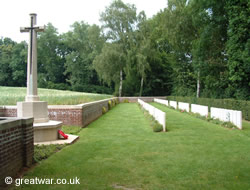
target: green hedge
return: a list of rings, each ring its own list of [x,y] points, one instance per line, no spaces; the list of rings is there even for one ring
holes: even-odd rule
[[[192,104],[196,104],[208,106],[210,111],[210,107],[223,108],[227,109],[238,110],[242,111],[242,117],[246,120],[250,121],[250,101],[241,100],[225,99],[217,99],[203,98],[189,97],[171,96],[167,96],[167,100],[170,100],[180,102],[184,102]]]

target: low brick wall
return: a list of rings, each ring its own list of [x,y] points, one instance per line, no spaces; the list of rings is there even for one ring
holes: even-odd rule
[[[82,123],[83,125],[82,115],[82,111],[83,111],[81,106],[76,106],[58,105],[56,106],[48,106],[48,112],[50,121],[51,120],[62,121],[64,125],[70,125],[79,126],[83,126]]]
[[[140,99],[144,101],[145,102],[153,102],[154,98],[162,99],[166,100],[166,96],[162,96],[160,97],[119,97],[119,102],[122,103],[127,101],[131,103],[137,103],[138,101],[138,99]]]
[[[102,107],[105,107],[107,111],[108,109],[108,102],[117,100],[118,102],[118,98],[109,98],[111,99],[106,99],[87,103],[76,105],[49,105],[48,108],[49,119],[51,120],[62,121],[64,126],[65,125],[69,125],[80,126],[84,127],[101,116],[102,114]],[[0,108],[0,113],[2,113],[2,116],[7,117],[17,117],[17,106],[2,106],[4,107]]]
[[[118,98],[110,98],[112,99],[107,99],[93,102],[87,103],[80,105],[81,106],[83,111],[82,116],[83,125],[84,127],[91,123],[93,121],[99,118],[102,114],[102,108],[105,107],[107,111],[108,109],[108,102],[111,101],[116,101],[114,100]]]
[[[3,117],[4,115],[4,111],[2,106],[0,106],[0,117]]]
[[[125,101],[136,103],[138,99],[139,98],[145,102],[152,102],[154,98],[162,99],[166,99],[166,97],[122,97],[116,98],[117,97],[113,98],[92,102],[76,105],[49,105],[48,108],[49,119],[52,120],[62,121],[64,126],[65,125],[69,125],[80,126],[84,127],[101,116],[102,114],[102,107],[105,107],[107,111],[108,109],[108,101],[113,101],[117,100],[122,103]],[[2,109],[0,106],[0,116],[7,117],[17,117],[17,107],[15,106],[2,106]]]
[[[2,111],[3,115],[1,116],[6,117],[17,117],[17,106],[2,106],[4,107],[0,108]]]
[[[1,116],[0,121],[0,187],[5,185],[4,179],[9,176],[15,178],[18,173],[22,167],[28,167],[32,165],[34,151],[33,134],[33,118],[2,118]]]

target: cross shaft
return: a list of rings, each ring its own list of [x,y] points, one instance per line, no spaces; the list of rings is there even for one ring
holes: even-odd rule
[[[43,26],[35,26],[36,24],[36,17],[37,15],[33,13],[34,14],[30,14],[31,21],[30,22],[30,27],[22,27],[20,28],[20,32],[29,32],[30,39],[29,41],[28,56],[27,75],[27,90],[26,101],[39,101],[39,98],[37,94],[37,32],[41,32],[44,31],[45,27]]]

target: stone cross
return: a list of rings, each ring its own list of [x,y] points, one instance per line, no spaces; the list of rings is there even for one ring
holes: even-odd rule
[[[22,32],[29,32],[30,37],[29,42],[28,51],[28,55],[27,74],[27,89],[26,102],[40,101],[37,93],[37,32],[41,32],[44,31],[45,27],[43,26],[35,26],[36,24],[36,14],[32,13],[30,16],[31,20],[30,27],[21,27],[20,30]]]

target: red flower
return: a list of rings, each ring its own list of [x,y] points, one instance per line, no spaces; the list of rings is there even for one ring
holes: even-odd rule
[[[66,135],[63,131],[59,130],[58,131],[61,136],[63,136],[64,139],[68,139],[68,135]]]

